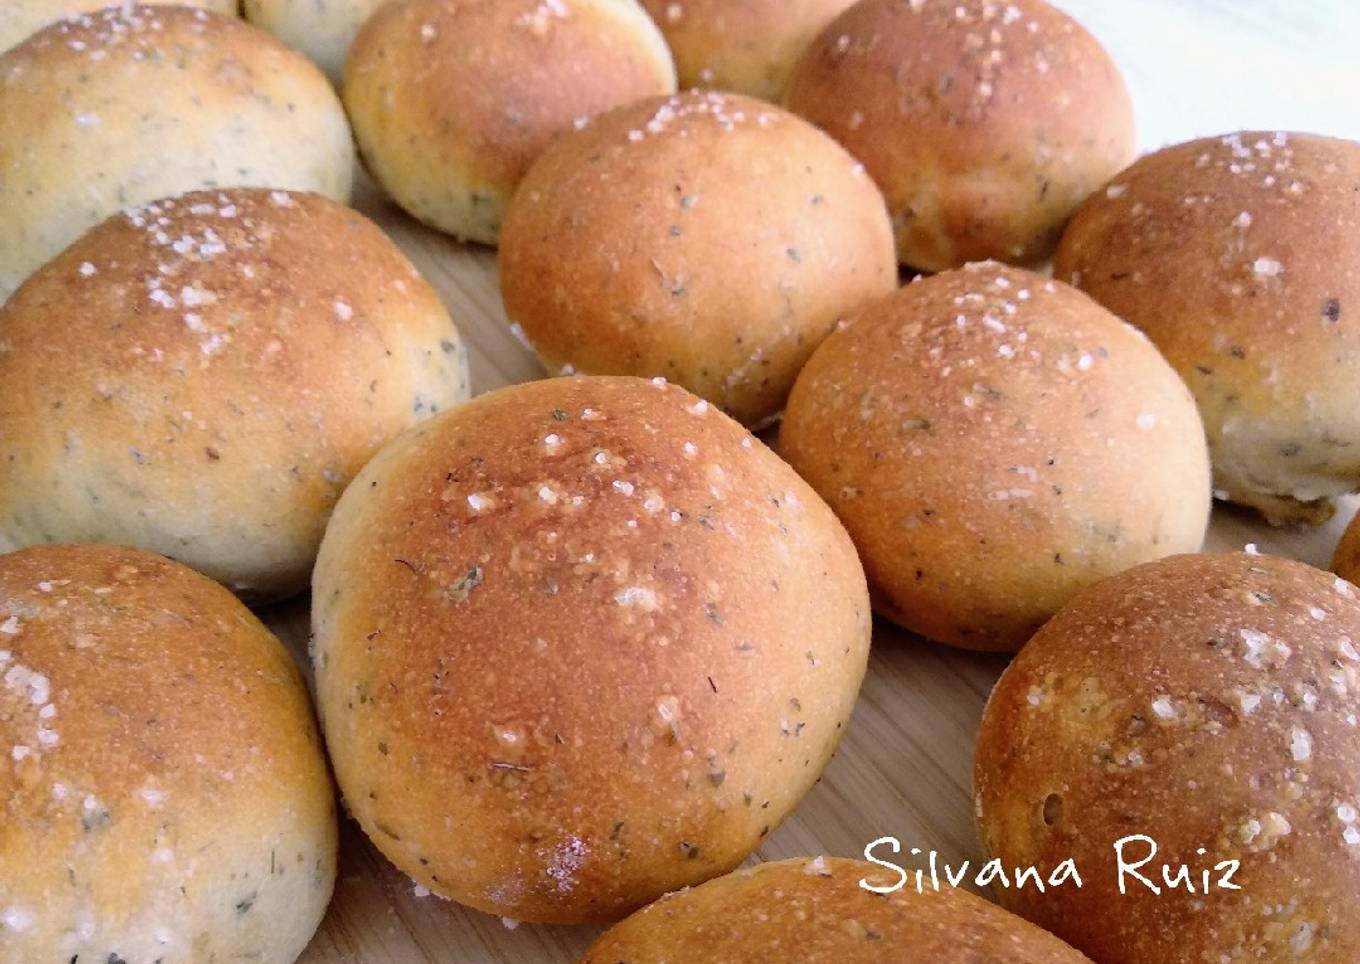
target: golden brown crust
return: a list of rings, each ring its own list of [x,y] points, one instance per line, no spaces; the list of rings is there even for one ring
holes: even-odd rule
[[[337,85],[341,82],[346,57],[356,35],[364,23],[385,0],[243,0],[243,13],[246,19],[268,30],[290,46],[303,52],[319,65]]]
[[[367,168],[401,206],[427,224],[460,237],[489,244],[496,243],[505,206],[532,161],[558,137],[614,106],[675,90],[674,66],[659,31],[633,0],[395,0],[368,20],[356,39],[345,67],[344,97]]]
[[[0,538],[15,544],[82,541],[136,544],[180,559],[257,599],[303,589],[331,507],[349,480],[381,445],[414,422],[467,397],[466,360],[458,333],[435,294],[390,240],[358,212],[316,195],[238,188],[195,193],[130,210],[103,223],[36,273],[0,311],[0,525]]]
[[[571,378],[536,382],[493,392],[414,429],[380,453],[348,489],[326,534],[314,581],[313,623],[319,704],[339,781],[349,808],[382,851],[423,886],[482,910],[524,920],[565,923],[616,919],[664,893],[733,869],[781,821],[816,780],[840,737],[864,671],[871,623],[862,572],[850,541],[825,505],[783,462],[731,420],[677,387],[626,378]]]
[[[42,28],[61,19],[78,15],[94,13],[110,5],[109,0],[6,0],[0,7],[0,54]],[[235,15],[238,8],[237,0],[149,0],[148,5],[162,6],[169,5],[204,8],[222,14]]]
[[[927,961],[937,964],[1080,964],[1088,960],[1055,937],[965,891],[952,889],[915,891],[910,885],[885,896],[861,888],[861,880],[878,887],[893,886],[898,876],[864,861],[819,857],[786,860],[743,869],[690,890],[668,895],[612,928],[590,947],[580,964],[688,964],[705,960],[732,964],[897,964],[904,961]]]
[[[1339,495],[1360,489],[1360,332],[1360,158],[1360,143],[1303,134],[1244,132],[1174,146],[1142,158],[1084,205],[1064,235],[1055,270],[1148,334],[1187,381],[1204,416],[1221,497],[1256,507],[1273,523],[1326,521]]]
[[[328,903],[335,872],[336,832],[332,791],[302,677],[279,641],[230,594],[207,579],[161,557],[120,547],[50,545],[0,556],[0,868],[0,942],[6,960],[294,960],[310,938]]]
[[[726,0],[642,0],[642,4],[659,26],[675,58],[680,88],[705,87],[734,91],[778,103],[798,57],[824,27],[855,0],[745,0],[739,4]]]
[[[314,65],[264,32],[236,18],[183,7],[126,6],[56,23],[0,57],[0,202],[0,302],[31,272],[120,208],[197,189],[252,185],[318,192],[338,200],[348,199],[353,171],[353,147],[341,105],[329,83]]]
[[[981,262],[910,285],[864,310],[824,343],[803,371],[792,393],[781,431],[781,452],[828,501],[856,540],[882,615],[928,637],[971,649],[1013,650],[1077,591],[1131,565],[1201,546],[1209,511],[1209,469],[1201,425],[1186,388],[1146,339],[1073,289],[1033,273]]]
[[[509,317],[520,323],[550,368],[566,365],[587,373],[668,377],[750,425],[778,413],[802,364],[845,313],[897,286],[891,234],[881,196],[851,157],[827,137],[793,115],[748,97],[691,91],[673,98],[656,98],[616,110],[552,147],[531,170],[509,211],[501,251],[501,284]]]
[[[837,139],[862,160],[883,191],[893,214],[900,260],[921,270],[940,270],[987,257],[1028,264],[1049,256],[1064,224],[1080,203],[1135,156],[1132,107],[1124,82],[1107,51],[1078,24],[1042,0],[923,0],[863,0],[831,23],[812,44],[796,68],[786,98],[788,105]]]
[[[1331,566],[1332,571],[1353,583],[1360,582],[1360,517],[1354,517],[1343,533],[1334,551]]]
[[[1004,890],[1002,902],[1107,964],[1196,964],[1208,960],[1306,960],[1339,964],[1360,957],[1360,921],[1353,909],[1360,878],[1358,691],[1360,684],[1360,600],[1351,584],[1301,563],[1241,553],[1176,557],[1140,567],[1100,584],[1073,602],[1038,633],[1001,678],[984,716],[975,757],[979,826],[984,849],[1007,865],[1051,867],[1069,857],[1085,870],[1083,888]],[[1167,889],[1158,897],[1130,878],[1128,895],[1119,895],[1113,843],[1131,833],[1151,836],[1160,851],[1143,873],[1163,884],[1156,866],[1189,864],[1197,893]],[[1200,872],[1223,860],[1241,860],[1237,890],[1202,892]],[[1130,858],[1146,854],[1146,846],[1130,846]]]

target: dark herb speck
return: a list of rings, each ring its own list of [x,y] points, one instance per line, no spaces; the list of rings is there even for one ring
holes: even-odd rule
[[[476,588],[482,584],[484,575],[481,565],[475,565],[451,587],[449,594],[456,602],[465,602]]]

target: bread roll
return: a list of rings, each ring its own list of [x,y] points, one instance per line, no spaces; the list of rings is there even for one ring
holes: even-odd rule
[[[120,547],[44,546],[0,556],[0,895],[0,957],[7,962],[295,961],[327,909],[336,870],[336,826],[332,791],[302,677],[279,641],[231,595],[211,581],[159,556]]]
[[[1293,961],[1344,964],[1360,959],[1360,923],[1354,899],[1360,887],[1360,730],[1360,657],[1352,641],[1360,637],[1360,600],[1350,583],[1297,562],[1238,553],[1176,557],[1140,567],[1101,583],[1069,604],[1041,630],[1004,673],[985,712],[977,745],[975,781],[982,844],[1005,865],[1050,867],[1070,857],[1082,871],[1084,884],[1039,892],[1032,886],[999,890],[1002,903],[1058,935],[1103,964],[1201,964],[1206,961]],[[1139,872],[1162,890],[1159,896],[1119,869],[1115,844],[1131,834],[1152,838],[1158,851]],[[1151,853],[1146,841],[1125,844],[1124,861],[1134,864]],[[1241,862],[1228,881],[1241,890],[1223,888],[1226,861]],[[1182,864],[1191,869],[1177,887],[1170,886]]]
[[[349,196],[354,154],[343,112],[333,90],[318,69],[262,31],[235,19],[187,8],[127,6],[56,23],[0,57],[0,169],[8,173],[0,182],[0,302],[31,272],[118,209],[197,189],[249,185],[316,191],[342,201]]]
[[[306,54],[323,69],[336,85],[340,83],[347,54],[356,34],[366,20],[385,0],[244,0],[244,14],[248,20],[268,30],[290,46]]]
[[[1042,0],[862,0],[826,27],[795,68],[787,96],[788,106],[834,136],[864,163],[887,197],[901,261],[920,270],[937,271],[989,257],[1026,265],[1050,256],[1062,228],[1080,203],[1135,156],[1132,104],[1119,70],[1099,42],[1071,19]]]
[[[130,210],[103,223],[39,271],[0,311],[0,386],[0,539],[21,545],[44,542],[113,542],[146,547],[189,563],[254,601],[304,589],[330,509],[349,480],[381,445],[411,424],[467,397],[466,359],[457,331],[436,296],[392,243],[360,214],[319,196],[253,189],[195,193]]]
[[[778,413],[801,366],[845,313],[896,288],[897,279],[889,227],[881,196],[853,160],[824,134],[781,110],[738,95],[692,92],[668,99],[657,98],[617,110],[552,147],[530,171],[508,214],[500,256],[501,284],[508,315],[520,324],[550,369],[565,366],[592,373],[668,377],[751,425]]]
[[[504,0],[494,3],[465,0],[394,0],[369,19],[354,43],[344,74],[344,97],[367,168],[399,205],[426,224],[459,237],[488,244],[497,242],[506,203],[531,163],[555,138],[614,106],[675,89],[674,65],[659,31],[634,0]]]
[[[1300,134],[1246,132],[1174,146],[1142,158],[1084,205],[1063,237],[1055,271],[1146,332],[1187,381],[1206,423],[1219,497],[1257,508],[1272,523],[1321,522],[1332,516],[1337,496],[1360,490],[1360,346],[1360,191],[1360,143]]]
[[[818,778],[844,730],[865,668],[871,623],[862,570],[848,538],[826,506],[784,463],[732,421],[677,387],[624,377],[543,380],[492,392],[418,427],[384,449],[347,490],[326,534],[314,579],[313,655],[325,732],[346,804],[379,849],[423,887],[483,911],[528,921],[562,923],[614,920],[669,891],[730,871],[781,822]]]
[[[109,0],[6,0],[0,7],[0,53],[16,45],[45,26],[61,19],[98,11],[110,5]],[[234,15],[238,7],[236,0],[180,0],[172,5],[203,8],[225,14]],[[149,0],[149,5],[171,5],[167,0]]]
[[[1072,595],[1099,580],[1144,561],[1201,547],[1210,508],[1209,469],[1202,427],[1186,387],[1146,339],[1074,289],[1028,272],[980,262],[912,284],[863,311],[817,350],[793,390],[780,434],[781,453],[831,504],[856,541],[883,616],[932,639],[972,649],[1015,650]]]
[[[1087,959],[1054,937],[966,891],[950,888],[918,892],[910,885],[883,897],[861,887],[861,880],[878,887],[892,886],[899,878],[870,863],[846,858],[795,858],[745,868],[691,890],[670,894],[613,927],[590,947],[580,964],[656,964],[713,960],[716,948],[725,964],[787,964],[791,962],[850,964],[899,964],[904,961],[929,961],[933,964],[967,964],[1004,961],[1010,964],[1084,964]]]
[[[661,29],[674,56],[681,88],[702,86],[735,91],[778,103],[796,60],[824,26],[855,0],[745,0],[739,4],[724,0],[643,0],[643,4]]]

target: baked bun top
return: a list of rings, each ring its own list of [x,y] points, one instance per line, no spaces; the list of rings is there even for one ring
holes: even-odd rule
[[[426,223],[460,237],[488,244],[497,242],[504,207],[525,172],[548,145],[602,112],[644,97],[675,92],[675,66],[658,28],[634,0],[398,0],[383,5],[363,24],[345,64],[344,97],[368,169],[405,209]]]
[[[880,193],[855,159],[826,135],[788,112],[746,96],[692,90],[671,98],[651,98],[612,111],[547,150],[523,181],[508,215],[501,248],[501,284],[509,316],[521,325],[546,362],[593,374],[664,376],[705,398],[746,424],[758,424],[779,412],[797,373],[813,350],[846,313],[895,289],[897,278],[890,227]]]
[[[1247,131],[1175,145],[1141,158],[1083,205],[1063,236],[1054,271],[1147,333],[1180,372],[1196,396],[1208,429],[1218,485],[1227,497],[1259,507],[1275,522],[1322,521],[1332,513],[1335,496],[1360,489],[1360,409],[1351,402],[1360,383],[1360,147],[1356,142],[1297,133]]]
[[[57,22],[0,56],[0,201],[0,300],[33,271],[93,226],[122,208],[198,189],[255,186],[318,192],[338,200],[349,199],[355,154],[343,110],[331,85],[315,65],[265,32],[237,18],[185,7],[127,5]]]
[[[816,351],[792,391],[780,435],[782,453],[828,501],[857,542],[882,614],[928,637],[971,648],[1015,649],[1078,590],[1129,566],[1201,545],[1210,507],[1208,460],[1198,414],[1184,385],[1147,339],[1079,291],[1034,273],[986,261],[920,280],[857,313]]]
[[[131,209],[102,223],[39,271],[0,310],[0,382],[6,386],[0,421],[0,535],[19,545],[42,541],[100,541],[140,545],[173,556],[258,599],[303,588],[329,512],[345,485],[380,446],[414,422],[467,397],[466,361],[457,330],[434,292],[386,235],[356,211],[317,195],[259,189],[195,192]]]
[[[787,465],[730,419],[678,387],[630,378],[547,379],[494,391],[412,430],[382,451],[348,489],[326,534],[314,580],[313,624],[319,701],[337,775],[349,806],[374,841],[408,874],[433,891],[496,914],[547,922],[610,921],[675,888],[729,871],[778,824],[816,780],[848,721],[867,658],[870,624],[866,588],[853,547],[830,511]]]
[[[1176,556],[1104,581],[1069,604],[1035,636],[1001,677],[984,715],[977,745],[975,784],[983,849],[1007,865],[1052,867],[1068,857],[1087,869],[1084,887],[1000,891],[1002,902],[1101,961],[1161,961],[1171,932],[1182,960],[1314,958],[1342,962],[1360,956],[1360,924],[1352,899],[1360,883],[1360,650],[1360,593],[1348,582],[1301,563],[1263,555],[1233,553]],[[1159,896],[1128,877],[1129,894],[1120,894],[1113,844],[1133,833],[1154,838],[1159,853],[1141,872],[1161,885],[1160,866],[1189,865],[1196,892],[1168,888]],[[1228,859],[1242,861],[1233,881],[1242,890],[1202,892],[1200,872]],[[1146,845],[1132,844],[1126,852],[1130,862],[1148,853]]]
[[[989,257],[1028,265],[1048,257],[1064,224],[1078,204],[1135,156],[1133,107],[1124,80],[1107,50],[1081,25],[1044,0],[861,0],[829,24],[808,48],[795,69],[784,102],[823,129],[862,160],[887,197],[894,216],[900,260],[920,270],[937,271]]]
[[[22,961],[79,958],[151,960],[154,952],[184,960],[201,953],[278,962],[301,952],[329,898],[335,867],[335,822],[331,787],[304,682],[287,650],[236,598],[212,581],[160,556],[120,547],[65,545],[26,549],[0,556],[0,868],[0,936]]]
[[[96,12],[104,8],[118,5],[107,0],[7,0],[0,8],[0,53],[19,43],[45,26],[58,20]],[[234,16],[239,4],[234,0],[148,0],[148,4],[157,6],[170,5],[202,8]]]
[[[744,0],[738,4],[727,0],[642,0],[642,4],[659,26],[674,55],[681,89],[707,87],[743,93],[777,103],[782,95],[797,59],[821,29],[855,0]]]
[[[589,948],[581,964],[652,964],[663,961],[695,961],[712,959],[715,948],[721,948],[721,959],[732,964],[770,964],[795,961],[817,961],[871,964],[919,960],[950,964],[980,961],[1005,961],[1020,964],[1082,964],[1086,958],[1046,932],[968,892],[951,888],[916,890],[912,882],[885,896],[862,888],[861,882],[884,889],[900,882],[899,874],[867,862],[840,858],[794,858],[743,869],[695,888],[670,894],[610,929]]]

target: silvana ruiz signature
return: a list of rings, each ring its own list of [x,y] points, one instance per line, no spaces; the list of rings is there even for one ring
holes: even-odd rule
[[[872,883],[866,879],[859,880],[860,887],[873,893],[889,894],[911,885],[918,893],[969,884],[982,888],[997,886],[1007,889],[1033,886],[1042,894],[1046,889],[1072,885],[1080,889],[1084,883],[1081,870],[1072,858],[1061,861],[1046,871],[1034,866],[1005,868],[999,859],[993,859],[976,866],[970,860],[956,866],[941,861],[936,850],[925,853],[914,847],[909,850],[910,857],[925,857],[926,866],[909,869],[877,855],[886,849],[895,855],[902,852],[901,842],[894,837],[884,835],[864,847],[864,859],[898,874],[897,882],[889,884]],[[1116,874],[1119,892],[1126,895],[1130,888],[1141,887],[1156,895],[1179,890],[1189,894],[1204,894],[1214,890],[1242,890],[1233,878],[1240,868],[1240,860],[1225,859],[1210,864],[1205,848],[1197,848],[1196,855],[1207,858],[1202,865],[1154,863],[1159,847],[1152,837],[1134,833],[1113,842],[1110,869]]]

